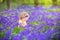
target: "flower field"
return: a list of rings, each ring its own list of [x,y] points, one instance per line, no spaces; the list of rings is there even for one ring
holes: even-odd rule
[[[19,6],[16,10],[12,9],[3,11],[0,13],[0,40],[59,40],[60,34],[60,30],[59,32],[60,28],[60,11],[58,9],[60,8],[58,6],[54,7],[52,6],[48,8],[47,8],[43,6],[35,7],[24,5],[23,6]],[[24,11],[28,12],[30,16],[28,20],[27,19],[27,24],[24,28],[22,27],[18,27],[18,22],[20,14],[20,12],[23,12]],[[57,12],[57,10],[58,10],[58,11]]]

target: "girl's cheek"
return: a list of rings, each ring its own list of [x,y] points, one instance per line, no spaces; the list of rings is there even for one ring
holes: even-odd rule
[[[22,19],[25,21],[28,19],[24,18]]]
[[[29,20],[27,19],[29,18],[25,18],[25,21]]]
[[[28,20],[30,18],[28,17],[25,19]]]

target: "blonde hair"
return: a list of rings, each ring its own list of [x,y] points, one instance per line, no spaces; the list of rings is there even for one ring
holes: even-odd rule
[[[27,16],[29,16],[29,14],[28,13],[24,11],[25,12],[21,12],[20,15],[20,17],[21,19]]]

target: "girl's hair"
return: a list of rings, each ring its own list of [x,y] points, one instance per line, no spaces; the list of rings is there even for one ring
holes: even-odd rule
[[[30,16],[29,15],[28,13],[24,11],[25,12],[21,12],[20,15],[20,19]]]

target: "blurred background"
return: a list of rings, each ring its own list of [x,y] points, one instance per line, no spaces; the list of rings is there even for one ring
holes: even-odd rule
[[[54,6],[60,6],[60,0],[0,0],[0,11],[4,10],[5,9],[14,8],[15,9],[19,6],[24,5],[37,6],[39,6],[44,5],[45,7]]]

